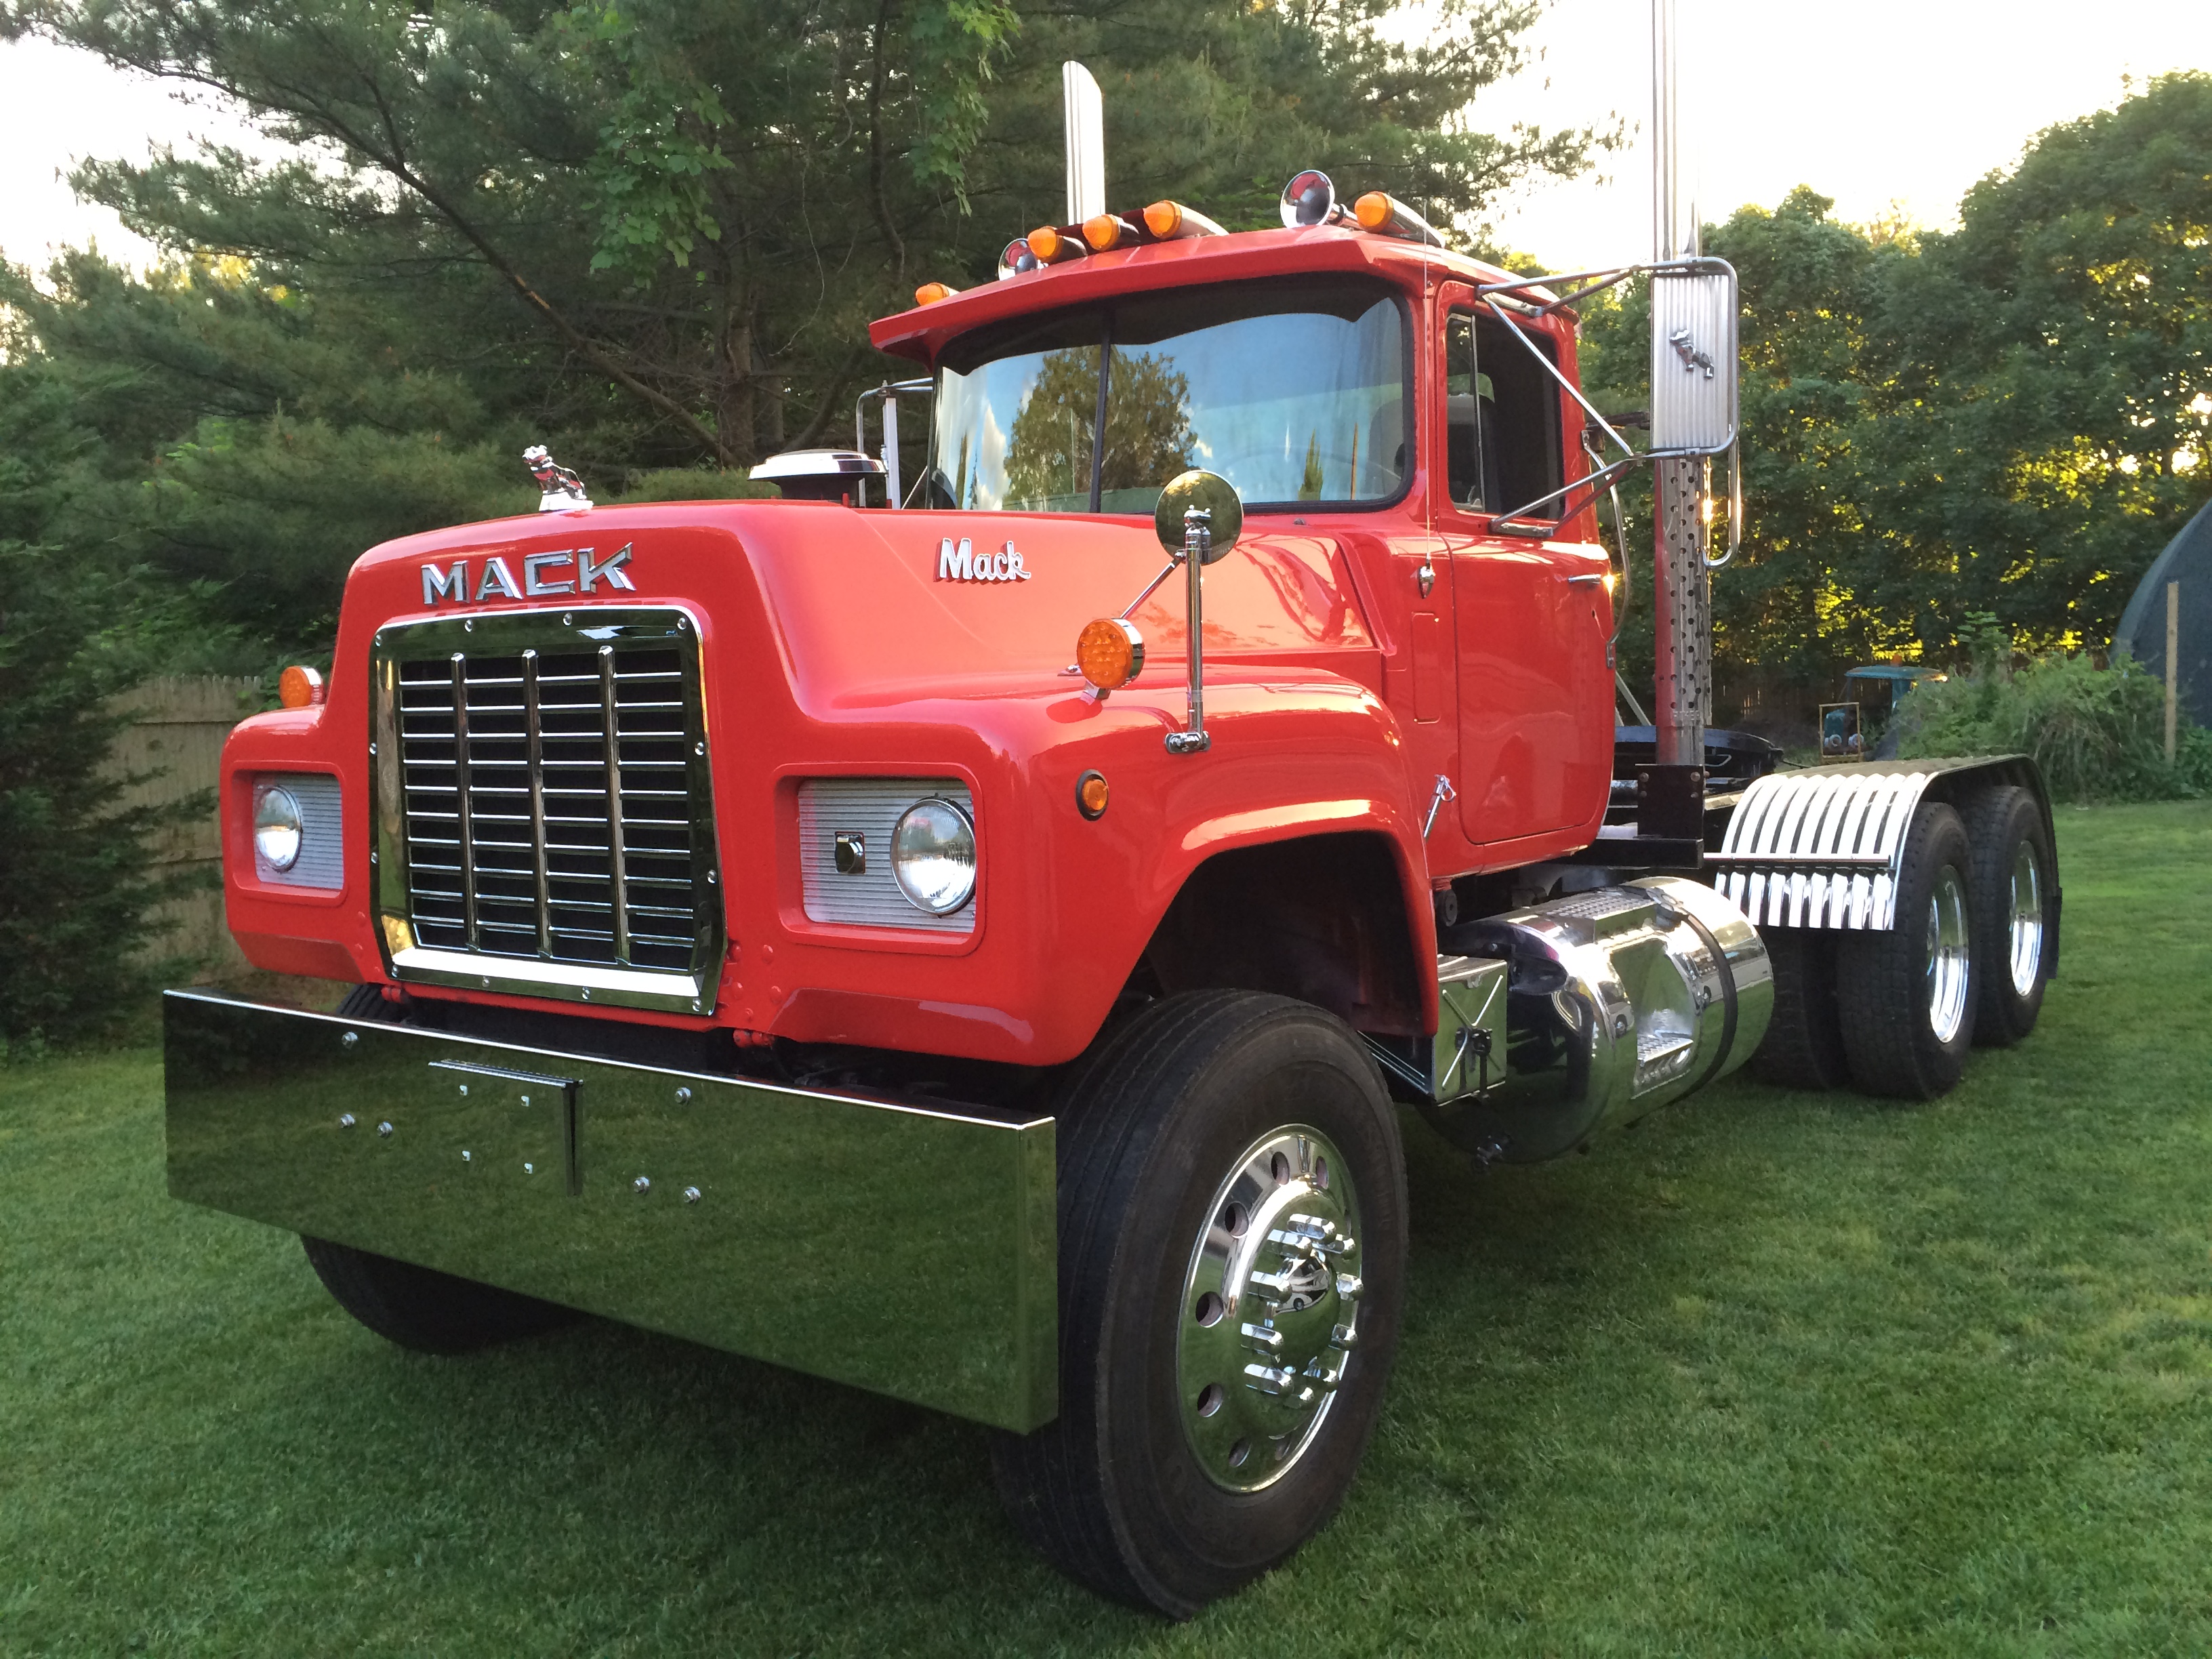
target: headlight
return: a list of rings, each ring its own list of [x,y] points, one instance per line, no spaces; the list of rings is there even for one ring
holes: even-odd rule
[[[256,790],[253,834],[256,856],[268,868],[280,872],[290,869],[301,854],[303,825],[300,806],[292,794],[282,787],[264,786]]]
[[[890,858],[892,873],[903,895],[918,908],[933,915],[948,915],[966,904],[973,895],[976,873],[976,849],[973,827],[966,814],[951,801],[933,798],[918,802],[899,818],[893,835]]]

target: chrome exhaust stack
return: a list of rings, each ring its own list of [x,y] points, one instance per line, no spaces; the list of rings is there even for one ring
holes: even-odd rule
[[[1741,912],[1711,888],[1682,878],[1657,876],[1632,885],[1595,890],[1449,929],[1444,942],[1460,954],[1439,957],[1440,1020],[1421,1109],[1440,1133],[1484,1162],[1537,1162],[1587,1146],[1600,1132],[1626,1124],[1737,1069],[1759,1045],[1772,1012],[1774,977],[1764,943]]]

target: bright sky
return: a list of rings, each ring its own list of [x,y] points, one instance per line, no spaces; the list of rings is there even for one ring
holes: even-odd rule
[[[1964,189],[1985,173],[2011,165],[2036,131],[2117,102],[2129,75],[2142,80],[2172,69],[2212,70],[2212,6],[2204,0],[2127,0],[2095,9],[2043,0],[1853,0],[1848,6],[1778,0],[1679,0],[1686,160],[1683,186],[1711,221],[1747,201],[1771,206],[1800,181],[1836,198],[1839,216],[1864,222],[1897,204],[1918,224],[1948,225]],[[0,45],[0,254],[41,267],[57,245],[96,240],[111,256],[141,264],[150,252],[107,213],[78,204],[56,175],[84,155],[143,157],[150,143],[186,144],[197,134],[262,147],[222,109],[179,102],[168,89],[36,40]],[[1487,127],[1526,120],[1561,126],[1603,120],[1616,111],[1643,129],[1650,121],[1649,0],[1557,0],[1532,37],[1545,56],[1530,74],[1484,98],[1476,116]],[[1648,151],[1638,143],[1608,163],[1609,183],[1586,179],[1533,188],[1500,217],[1500,240],[1566,270],[1648,254],[1651,243]]]

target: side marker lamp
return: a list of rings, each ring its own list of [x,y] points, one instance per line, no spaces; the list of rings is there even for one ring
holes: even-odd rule
[[[281,707],[286,709],[295,709],[324,704],[326,696],[325,682],[319,672],[311,666],[295,665],[285,668],[278,678],[278,698]]]
[[[1081,816],[1087,820],[1095,821],[1103,817],[1109,804],[1109,792],[1107,781],[1103,774],[1094,769],[1085,772],[1078,781],[1076,791],[1076,802]]]
[[[1224,228],[1207,216],[1171,200],[1163,200],[1146,207],[1143,216],[1146,228],[1154,240],[1164,240],[1224,234]]]
[[[1101,617],[1086,624],[1078,636],[1075,665],[1100,697],[1133,681],[1141,672],[1145,659],[1145,644],[1136,626],[1121,617]]]
[[[927,306],[953,296],[960,291],[941,282],[930,282],[919,286],[915,292],[915,302],[917,307]]]

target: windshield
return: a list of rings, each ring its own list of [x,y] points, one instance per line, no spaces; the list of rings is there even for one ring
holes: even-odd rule
[[[1164,484],[1185,470],[1200,466],[1228,478],[1249,507],[1383,504],[1401,494],[1410,472],[1409,368],[1402,306],[1391,290],[1370,282],[1256,283],[1146,295],[1019,324],[955,344],[939,369],[928,485],[932,505],[985,510],[1151,513]],[[1098,442],[1103,365],[1103,443]]]

